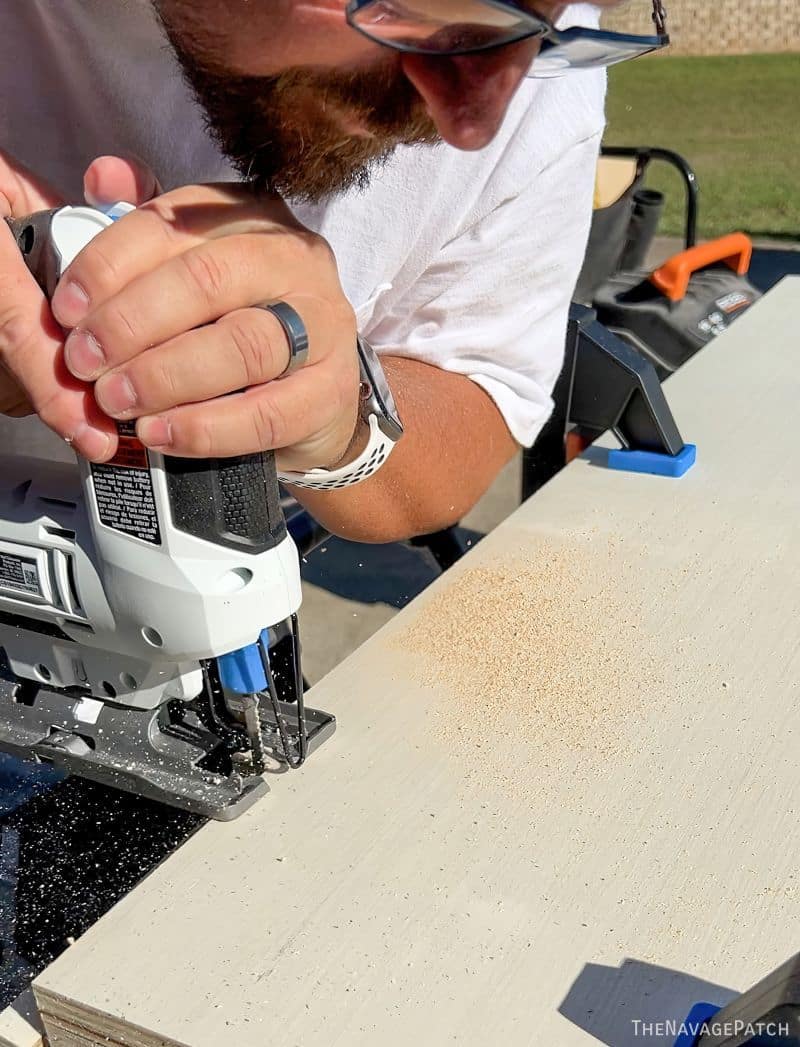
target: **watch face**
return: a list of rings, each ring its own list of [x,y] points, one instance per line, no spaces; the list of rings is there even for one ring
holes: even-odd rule
[[[358,337],[358,348],[363,376],[370,391],[366,400],[367,412],[376,415],[380,429],[391,439],[398,441],[403,434],[403,428],[394,398],[377,355],[370,345],[363,338]]]

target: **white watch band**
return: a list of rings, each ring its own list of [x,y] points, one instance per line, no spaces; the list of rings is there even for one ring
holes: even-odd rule
[[[306,473],[294,472],[279,472],[278,476],[281,482],[302,488],[326,491],[341,489],[361,483],[376,473],[383,466],[396,443],[380,430],[377,416],[373,414],[369,416],[370,435],[366,448],[353,462],[334,470],[314,469]]]

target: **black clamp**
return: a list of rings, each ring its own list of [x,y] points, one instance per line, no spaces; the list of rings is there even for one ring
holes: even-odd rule
[[[677,477],[682,475],[696,462],[696,446],[684,443],[653,364],[601,325],[594,309],[574,304],[570,313],[565,364],[554,391],[555,410],[534,448],[526,452],[523,496],[527,498],[552,478],[566,463],[566,434],[577,433],[588,444],[610,429],[623,444],[623,450],[609,452],[608,466],[615,469]]]

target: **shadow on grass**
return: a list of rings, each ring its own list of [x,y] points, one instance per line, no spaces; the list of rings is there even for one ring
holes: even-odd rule
[[[794,246],[792,253],[800,254],[800,227],[795,233],[781,232],[776,232],[768,230],[760,230],[744,228],[742,231],[755,240],[761,239],[770,240],[777,242],[793,244]]]

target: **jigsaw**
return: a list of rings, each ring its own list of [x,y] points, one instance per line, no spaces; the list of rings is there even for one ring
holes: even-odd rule
[[[282,513],[274,456],[269,453],[223,460],[192,461],[149,452],[137,439],[133,423],[119,426],[119,452],[102,466],[78,458],[67,464],[0,453],[0,748],[22,759],[52,764],[63,771],[221,821],[234,819],[268,790],[263,773],[297,768],[336,729],[334,717],[305,707],[297,614],[301,601],[299,558]],[[92,238],[132,209],[121,203],[105,212],[86,207],[67,207],[8,222],[32,274],[50,298],[63,271]]]

